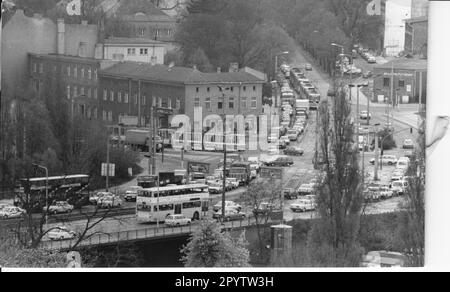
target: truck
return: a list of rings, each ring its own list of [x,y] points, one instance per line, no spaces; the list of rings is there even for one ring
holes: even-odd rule
[[[251,171],[250,162],[243,162],[237,161],[239,162],[234,162],[231,164],[229,172],[228,177],[232,178],[236,178],[239,182],[240,185],[246,185],[250,182],[251,178]]]
[[[297,115],[303,115],[308,116],[310,105],[310,101],[307,99],[296,99],[296,111]]]
[[[309,108],[312,109],[317,109],[320,102],[321,96],[317,89],[315,88],[307,91],[307,95],[309,100]]]
[[[291,200],[293,199],[297,199],[298,197],[298,189],[301,183],[300,178],[298,177],[291,177],[293,178],[289,179],[285,186],[284,185],[283,192],[284,198]]]
[[[143,188],[152,188],[157,186],[157,182],[158,178],[156,175],[150,175],[146,176],[138,176],[137,179],[137,185]]]
[[[148,151],[149,143],[148,144],[149,138],[149,130],[147,129],[128,129],[125,133],[125,143],[130,146],[134,149],[138,149],[142,151]],[[163,147],[163,143],[162,139],[158,136],[156,136],[155,139],[156,151],[160,151]]]

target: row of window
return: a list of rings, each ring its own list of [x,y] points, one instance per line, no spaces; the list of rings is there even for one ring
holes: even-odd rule
[[[117,94],[113,89],[108,92],[105,88],[103,91],[103,100],[108,101],[120,103],[130,103],[138,104],[138,98],[137,94],[134,94],[132,100],[130,100],[129,93],[127,92],[118,91]],[[172,108],[173,104],[171,103],[173,102],[171,98],[156,97],[152,99],[152,107],[168,108]],[[181,101],[178,97],[175,102],[175,108],[180,110],[181,106]],[[141,105],[146,105],[147,99],[144,94],[141,98]]]
[[[221,87],[219,86],[218,88],[220,92],[227,91],[229,91],[234,92],[234,88],[233,86],[229,87]],[[242,86],[242,91],[246,92],[247,90],[247,86]],[[200,91],[200,87],[196,87],[196,92],[199,93]],[[212,88],[208,87],[206,89],[207,92],[210,92]],[[253,90],[255,93],[256,89],[256,86],[253,86]]]
[[[202,207],[202,203],[201,201],[197,201],[195,202],[191,202],[183,203],[182,205],[182,209],[189,209],[198,208]],[[163,205],[159,205],[159,211],[164,211],[173,210],[174,208],[174,204],[161,204]],[[148,205],[144,203],[138,205],[137,209],[141,211],[150,211],[152,210],[151,206]],[[153,211],[156,212],[158,211],[158,206],[154,205],[153,207]]]
[[[127,48],[127,55],[130,56],[136,56],[136,52],[138,51],[140,56],[148,56],[149,52],[148,48],[138,48],[140,49],[132,48]],[[156,60],[156,56],[152,56],[152,59]]]
[[[161,36],[163,34],[167,35],[165,36],[170,36],[173,34],[173,30],[171,29],[162,29],[156,28],[158,29],[150,28],[149,31],[157,36]],[[140,27],[138,30],[140,36],[145,36],[146,32],[146,28],[144,27]]]
[[[383,81],[383,86],[386,87],[390,87],[391,85],[391,78],[384,78]],[[405,80],[398,80],[398,87],[405,87]]]
[[[92,67],[90,66],[74,65],[67,65],[63,71],[65,72],[60,72],[70,77],[71,76],[75,78],[87,79],[92,80],[97,80],[97,69],[92,69]],[[44,64],[41,62],[34,62],[33,65],[33,72],[36,73],[43,74],[44,72]],[[53,67],[53,73],[57,73],[58,71],[58,65],[54,64]]]
[[[217,102],[217,107],[213,109],[225,109],[228,104],[228,109],[235,109],[235,98],[231,97],[229,98],[227,103],[224,98],[219,98]],[[209,110],[213,110],[212,105],[212,98],[206,98],[204,103],[204,107]],[[243,109],[247,109],[249,105],[248,102],[248,98],[246,97],[242,97],[241,100],[241,108]],[[256,97],[252,97],[250,101],[250,108],[253,109],[257,109],[257,99]],[[200,100],[197,96],[194,100],[194,106],[196,107],[200,107],[201,105]]]
[[[97,93],[97,88],[93,87],[86,87],[82,86],[78,87],[77,85],[67,85],[66,90],[66,95],[68,99],[73,98],[71,97],[75,98],[79,96],[87,96],[88,98],[92,98],[96,99],[98,98]]]

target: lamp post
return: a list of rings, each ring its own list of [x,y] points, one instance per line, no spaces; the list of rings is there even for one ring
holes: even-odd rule
[[[33,164],[34,166],[39,168],[44,169],[46,176],[46,205],[45,222],[46,227],[47,229],[48,219],[48,168],[44,166],[37,164]]]
[[[374,125],[375,127],[375,164],[374,177],[374,181],[378,181],[379,179],[378,175],[379,159],[379,144],[378,129],[379,123],[378,123]]]

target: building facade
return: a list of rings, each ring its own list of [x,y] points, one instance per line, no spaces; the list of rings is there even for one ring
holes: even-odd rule
[[[137,116],[141,126],[147,125],[150,120],[151,108],[159,110],[157,127],[168,127],[173,116],[179,114],[185,114],[194,122],[194,108],[201,108],[204,117],[213,114],[221,115],[225,114],[232,115],[252,115],[259,116],[262,112],[262,87],[265,81],[247,72],[203,73],[193,68],[179,67],[170,67],[159,65],[142,64],[129,62],[124,62],[99,72],[101,97],[100,106],[103,120],[113,124],[118,124],[123,116]]]
[[[414,55],[418,55],[423,58],[427,57],[428,30],[428,17],[424,16],[425,17],[412,18],[405,21],[405,52]]]
[[[410,103],[419,103],[424,104],[426,100],[427,88],[427,61],[420,59],[405,59],[399,59],[374,67],[373,101],[380,102],[390,102],[391,104]]]
[[[111,38],[104,40],[104,59],[114,60],[131,61],[156,64],[164,64],[164,60],[166,49],[164,43],[143,38]]]
[[[412,0],[412,5],[411,3],[412,8],[411,15],[412,18],[427,16],[428,16],[429,0]]]
[[[386,56],[396,56],[404,50],[405,40],[405,24],[404,20],[411,18],[411,0],[387,0],[385,10],[385,15],[384,48],[384,52]]]

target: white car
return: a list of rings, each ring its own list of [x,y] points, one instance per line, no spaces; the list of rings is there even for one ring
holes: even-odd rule
[[[308,183],[309,184],[302,184],[298,189],[298,193],[301,195],[310,194],[314,192],[314,186]]]
[[[73,211],[74,207],[74,206],[69,204],[68,202],[62,201],[57,201],[59,202],[55,202],[55,204],[49,206],[48,208],[48,212],[52,214],[65,213],[69,213]],[[44,213],[47,207],[43,207]]]
[[[367,111],[361,111],[360,114],[360,119],[366,120],[368,119],[370,120],[372,116],[370,115],[372,114]]]
[[[403,149],[414,149],[414,141],[411,139],[405,139],[403,142],[403,146],[402,144]]]
[[[231,185],[233,189],[235,189],[239,187],[239,182],[237,178],[226,178],[226,182],[230,184]]]
[[[225,209],[234,209],[240,211],[242,209],[241,205],[238,204],[232,201],[225,201]],[[218,203],[213,206],[213,210],[216,212],[222,208],[222,201],[219,201]]]
[[[180,226],[187,225],[191,224],[191,219],[184,216],[184,215],[179,214],[177,215],[170,215],[166,217],[165,221],[165,225],[174,227],[175,226]]]
[[[101,198],[97,201],[97,206],[100,208],[112,208],[119,207],[119,209],[122,205],[122,199],[121,201],[120,197],[116,196],[112,195],[114,196],[105,196]]]
[[[399,158],[396,165],[397,169],[404,169],[406,171],[408,168],[410,163],[410,159],[407,157],[403,157]]]
[[[391,165],[396,165],[397,161],[397,157],[392,155],[382,155],[384,156],[380,157],[380,161],[379,162],[384,164]],[[375,163],[375,158],[372,158],[370,161],[370,162],[373,166]]]
[[[393,181],[391,187],[391,189],[394,193],[395,194],[403,195],[407,189],[408,187],[408,182],[404,180],[399,180],[397,181]]]
[[[48,232],[47,235],[50,240],[63,240],[72,239],[76,237],[77,235],[75,232],[66,227],[62,226],[61,226],[53,229]]]
[[[128,188],[125,193],[124,197],[127,202],[130,201],[136,201],[137,195],[138,195],[138,191],[143,189],[142,187],[138,186],[133,186],[129,188]]]
[[[225,208],[225,214],[224,221],[240,220],[244,220],[246,218],[246,214],[236,209],[230,208]],[[222,210],[220,209],[214,213],[213,216],[214,219],[218,219],[218,220],[222,219]]]
[[[5,218],[3,219],[12,218],[18,218],[25,214],[26,214],[26,212],[25,210],[18,207],[12,206],[7,206],[0,210],[0,218]]]
[[[110,192],[97,192],[89,197],[89,202],[93,204],[97,204],[98,200],[103,197],[106,196],[112,196],[114,195]]]
[[[314,211],[316,208],[314,201],[305,199],[302,199],[290,205],[290,209],[294,212],[301,212]]]

